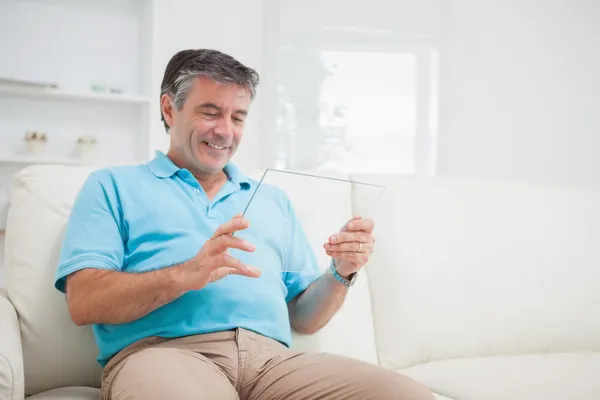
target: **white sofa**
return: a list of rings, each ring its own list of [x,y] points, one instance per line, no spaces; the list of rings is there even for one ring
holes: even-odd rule
[[[376,206],[363,194],[340,182],[273,177],[271,181],[287,190],[324,268],[328,263],[321,246],[332,230],[337,230],[353,213],[375,217],[377,242],[374,256],[353,287],[344,306],[325,329],[313,336],[294,336],[295,348],[344,354],[408,374],[441,395],[456,400],[600,400],[600,192],[441,178],[423,178],[393,175],[364,175],[351,177],[356,180],[386,184],[388,188]],[[95,363],[96,347],[90,327],[76,327],[69,318],[63,296],[53,288],[54,271],[64,228],[74,197],[91,169],[81,167],[29,166],[17,174],[11,190],[6,243],[6,292],[0,299],[0,399],[97,400],[101,368]]]

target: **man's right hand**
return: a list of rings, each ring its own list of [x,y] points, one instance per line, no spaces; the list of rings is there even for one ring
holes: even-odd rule
[[[210,239],[206,241],[202,248],[194,258],[176,268],[178,274],[177,278],[186,290],[198,290],[204,287],[209,283],[214,282],[223,278],[228,275],[235,274],[255,278],[261,275],[260,269],[252,266],[247,266],[239,260],[226,253],[228,249],[233,248],[251,252],[256,249],[253,245],[238,237],[234,237],[232,234],[237,231],[247,229],[249,225],[248,221],[239,216],[236,216],[229,221],[218,228]]]

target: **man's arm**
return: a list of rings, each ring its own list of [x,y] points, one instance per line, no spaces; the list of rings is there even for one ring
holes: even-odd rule
[[[201,289],[208,284],[231,274],[236,274],[251,277],[260,277],[260,270],[247,266],[238,260],[225,253],[230,247],[246,251],[254,251],[254,246],[237,237],[232,237],[232,233],[248,227],[248,222],[241,218],[235,218],[219,227],[215,233],[204,245],[195,257],[181,264],[143,273],[130,273],[101,269],[86,268],[73,273],[67,278],[66,291],[69,310],[72,319],[77,325],[96,324],[117,324],[130,322],[139,319],[160,307],[173,301],[188,291]]]
[[[330,273],[326,273],[315,281],[299,295],[288,303],[291,326],[300,333],[311,334],[316,332],[326,325],[342,306],[348,289]],[[343,227],[339,233],[332,235],[324,246],[327,255],[331,256],[337,271],[343,278],[347,279],[363,267],[368,260],[373,250],[374,240],[372,233],[374,225],[372,220],[355,217]]]
[[[126,323],[140,318],[160,307],[180,297],[184,292],[183,286],[177,283],[175,266],[163,269],[142,273],[128,273],[109,270],[91,268],[79,270],[67,278],[66,293],[69,310],[73,322],[78,325],[97,324],[117,324]]]
[[[291,325],[294,330],[304,334],[313,334],[325,326],[338,311],[342,305],[348,290],[345,286],[335,279],[331,273],[326,273],[315,281],[303,292],[288,303],[288,307]]]

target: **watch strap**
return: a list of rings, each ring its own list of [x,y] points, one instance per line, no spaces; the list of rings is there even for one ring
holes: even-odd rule
[[[329,270],[336,280],[337,280],[345,286],[349,288],[353,285],[356,279],[357,273],[355,272],[349,276],[349,280],[340,275],[336,269],[334,260],[332,259]]]

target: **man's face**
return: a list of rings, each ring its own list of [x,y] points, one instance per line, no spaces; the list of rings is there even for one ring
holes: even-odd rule
[[[170,146],[169,155],[174,157],[184,168],[202,173],[211,174],[220,172],[236,151],[243,135],[244,122],[251,102],[249,91],[240,86],[216,83],[209,78],[199,77],[194,80],[182,109],[178,110],[172,106],[168,99],[163,97],[162,102],[163,113],[167,122],[170,126]]]

